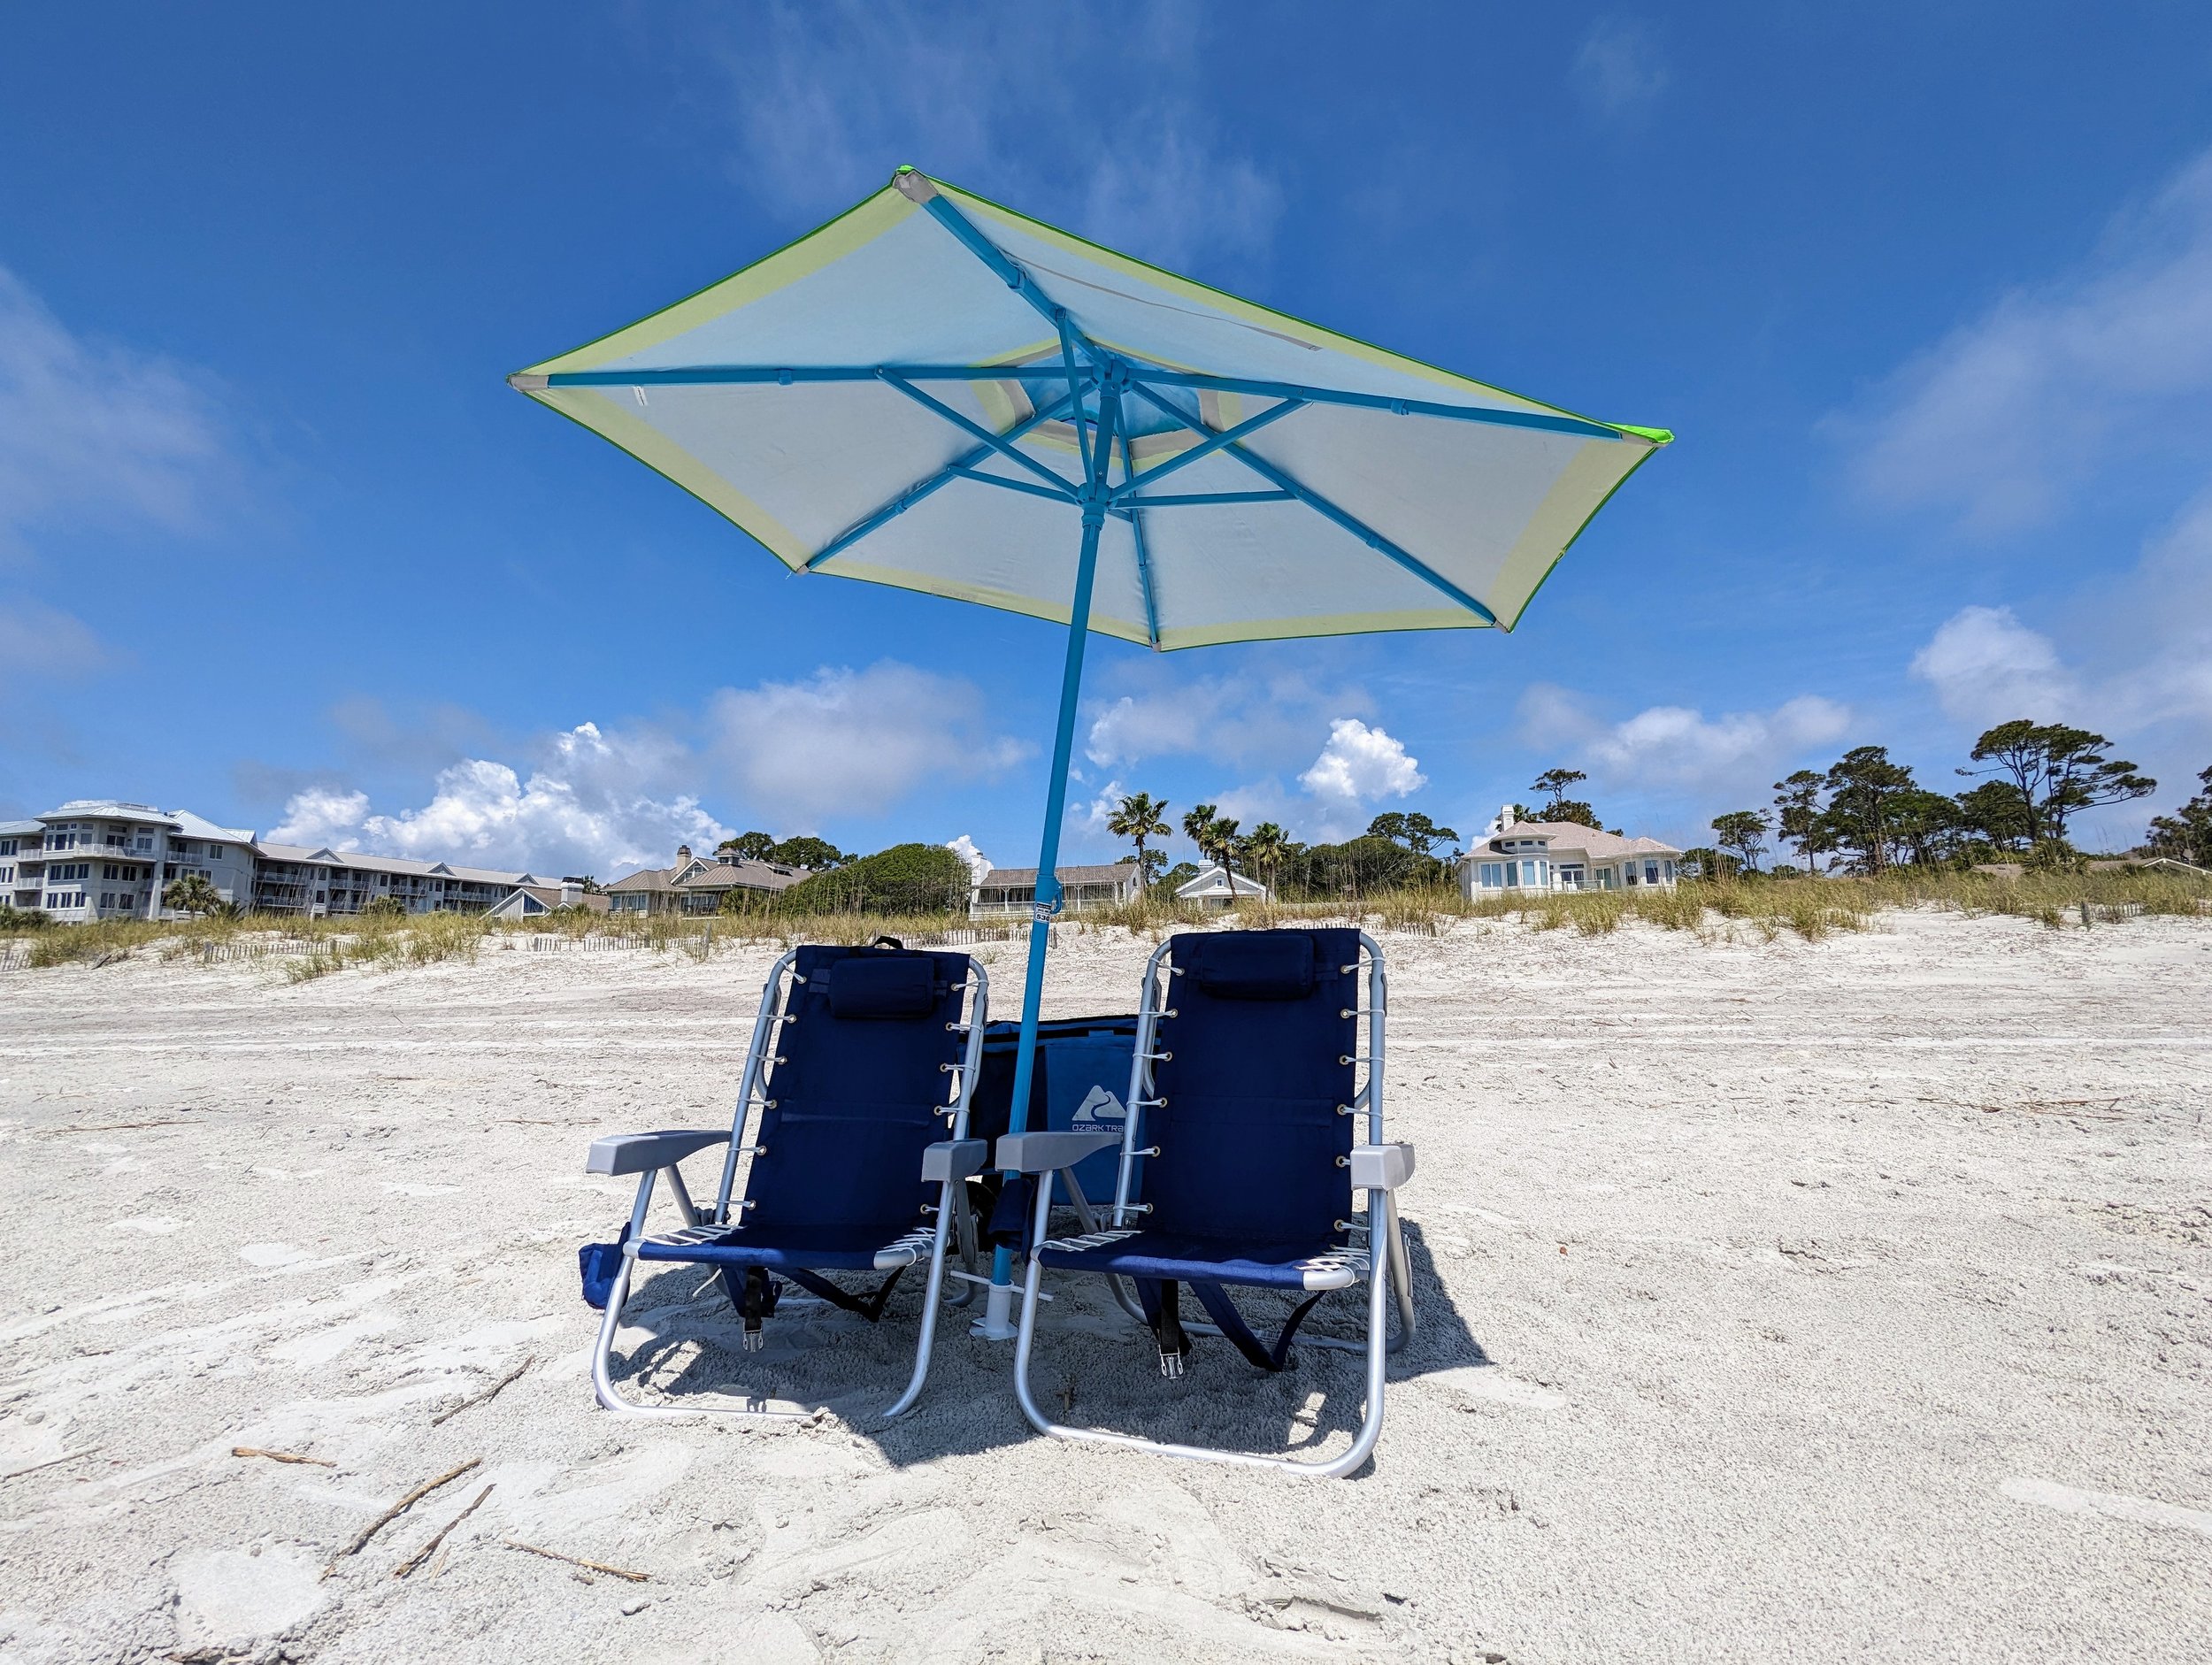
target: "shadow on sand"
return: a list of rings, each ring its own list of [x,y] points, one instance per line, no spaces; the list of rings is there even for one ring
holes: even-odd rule
[[[979,1306],[941,1308],[928,1383],[915,1409],[894,1423],[881,1415],[907,1383],[920,1315],[919,1284],[910,1273],[876,1324],[788,1291],[757,1353],[741,1351],[741,1324],[716,1280],[695,1266],[676,1266],[644,1280],[627,1302],[611,1376],[624,1397],[666,1407],[760,1405],[829,1411],[898,1467],[1043,1439],[1021,1414],[1013,1392],[1014,1344],[973,1338],[968,1324]],[[1102,1278],[1062,1277],[1046,1282],[1055,1299],[1041,1315],[1031,1382],[1039,1402],[1057,1420],[1162,1440],[1314,1461],[1347,1447],[1359,1427],[1364,1395],[1365,1354],[1302,1344],[1308,1335],[1363,1340],[1364,1285],[1333,1294],[1314,1308],[1286,1370],[1272,1375],[1252,1367],[1225,1340],[1199,1336],[1182,1379],[1163,1379],[1152,1335],[1120,1311]],[[1395,1384],[1436,1370],[1491,1362],[1445,1290],[1417,1221],[1404,1224],[1417,1315],[1415,1338],[1389,1359],[1387,1381]],[[1293,1304],[1279,1291],[1232,1291],[1256,1331],[1270,1337]],[[1186,1320],[1197,1316],[1196,1302],[1185,1294]]]

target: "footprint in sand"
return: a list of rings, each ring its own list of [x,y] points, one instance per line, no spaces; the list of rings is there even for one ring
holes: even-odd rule
[[[319,1565],[313,1557],[297,1549],[272,1547],[257,1554],[236,1548],[189,1553],[176,1558],[170,1569],[176,1587],[180,1630],[187,1642],[232,1652],[245,1650],[257,1638],[290,1630],[311,1615],[323,1600]]]
[[[165,1235],[177,1231],[184,1223],[176,1217],[162,1216],[145,1216],[129,1217],[110,1223],[111,1229],[133,1231],[150,1235]]]
[[[291,1264],[311,1258],[309,1252],[293,1245],[279,1242],[245,1244],[238,1251],[241,1258],[255,1267],[272,1269]]]

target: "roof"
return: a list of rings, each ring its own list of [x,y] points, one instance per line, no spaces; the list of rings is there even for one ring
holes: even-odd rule
[[[1174,894],[1179,899],[1223,889],[1224,869],[1217,863],[1208,866],[1177,889]],[[1238,873],[1233,876],[1233,891],[1238,895],[1265,895],[1266,886],[1245,874]]]
[[[43,832],[43,824],[37,820],[0,821],[0,836],[16,836]]]
[[[1518,838],[1538,838],[1550,840],[1549,848],[1554,854],[1577,850],[1590,860],[1601,862],[1632,856],[1679,856],[1681,850],[1648,837],[1624,837],[1571,822],[1547,823],[1524,821],[1506,828],[1486,839],[1462,857],[1463,861],[1482,859],[1499,853],[1498,841]]]
[[[1111,884],[1125,882],[1137,877],[1138,870],[1134,861],[1102,865],[1064,865],[1055,868],[1056,877],[1062,884]],[[1033,888],[1037,881],[1037,868],[993,868],[980,882],[980,889]]]
[[[748,860],[718,862],[701,866],[696,863],[670,887],[688,890],[744,888],[780,890],[793,886],[808,876],[805,871],[780,864]]]
[[[188,838],[250,844],[255,838],[252,829],[224,827],[188,810],[165,810],[154,806],[125,800],[72,800],[38,817],[42,822],[67,819],[102,819],[160,825]]]
[[[309,847],[260,841],[253,847],[260,856],[272,861],[316,864],[350,871],[388,873],[402,876],[448,878],[460,881],[514,886],[540,882],[533,873],[465,867],[413,858],[382,856],[354,851],[338,851],[326,847]]]

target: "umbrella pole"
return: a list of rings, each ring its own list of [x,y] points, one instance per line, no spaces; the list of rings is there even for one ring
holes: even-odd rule
[[[1026,1132],[1033,1073],[1036,1040],[1052,914],[1057,912],[1061,892],[1056,872],[1086,648],[1099,538],[1104,517],[1103,503],[1093,500],[1084,505],[1081,548],[1076,578],[1029,940],[1029,948],[1010,1115],[1010,1131]],[[994,1251],[991,1285],[984,1314],[974,1324],[972,1332],[987,1339],[1012,1339],[1018,1331],[1012,1319],[1012,1250],[1002,1245]],[[1040,1175],[1038,1184],[1052,1185],[1053,1175]]]

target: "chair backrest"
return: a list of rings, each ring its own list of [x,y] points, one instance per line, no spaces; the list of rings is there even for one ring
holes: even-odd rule
[[[1353,1099],[1361,984],[1359,934],[1354,928],[1180,933],[1171,940],[1167,988],[1155,1040],[1154,1096],[1166,1101],[1149,1109],[1143,1127],[1162,1153],[1146,1162],[1143,1193],[1153,1208],[1147,1226],[1180,1234],[1267,1243],[1338,1237],[1333,1224],[1351,1213],[1349,1174],[1336,1160],[1352,1147],[1356,1117],[1339,1111]]]
[[[765,1150],[755,1155],[747,1178],[745,1226],[879,1226],[889,1239],[913,1224],[929,1194],[919,1180],[922,1148],[949,1135],[942,1115],[954,1099],[948,1066],[960,1063],[966,1044],[959,1027],[972,962],[962,953],[809,945],[797,949],[774,1049],[780,1058],[767,1075],[757,1141]]]

